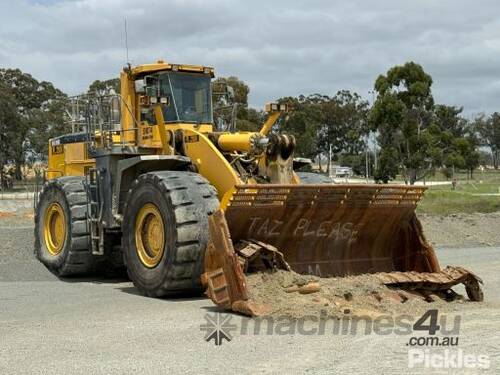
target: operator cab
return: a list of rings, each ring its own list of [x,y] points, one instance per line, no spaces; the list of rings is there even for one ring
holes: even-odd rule
[[[192,66],[167,65],[168,69],[157,71],[151,74],[144,75],[139,79],[135,79],[135,91],[139,96],[141,121],[145,121],[149,123],[156,123],[151,110],[151,105],[157,104],[161,105],[165,123],[208,124],[213,124],[211,81],[213,74],[213,69],[200,67],[195,72]]]

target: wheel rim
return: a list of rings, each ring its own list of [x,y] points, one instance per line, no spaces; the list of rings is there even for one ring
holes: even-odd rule
[[[47,208],[45,212],[44,227],[44,237],[46,246],[49,253],[54,256],[60,254],[64,246],[66,238],[66,219],[64,211],[62,207],[59,203],[51,203]]]
[[[137,215],[135,226],[135,238],[137,254],[143,265],[149,268],[156,267],[160,262],[164,252],[164,223],[159,209],[153,203],[147,203],[142,207]]]

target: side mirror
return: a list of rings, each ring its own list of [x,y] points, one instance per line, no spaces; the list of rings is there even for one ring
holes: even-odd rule
[[[159,83],[157,78],[152,76],[147,76],[142,79],[135,80],[134,85],[135,83],[135,92],[138,94],[144,94],[151,97],[158,97],[159,95],[159,87],[158,83]]]
[[[145,90],[145,94],[150,97],[158,97],[160,96],[160,92],[159,81],[157,77],[151,76],[147,76],[145,77],[144,78]]]
[[[138,94],[144,94],[146,91],[146,84],[144,79],[138,79],[140,80],[135,80],[135,92]]]

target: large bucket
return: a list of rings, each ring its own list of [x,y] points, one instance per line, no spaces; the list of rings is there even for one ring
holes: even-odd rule
[[[409,293],[393,293],[392,299],[401,298],[401,303],[420,294],[424,298],[428,298],[429,293],[438,293],[446,299],[455,294],[449,288],[463,282],[470,300],[481,301],[483,297],[480,286],[481,280],[471,272],[459,267],[451,267],[441,270],[433,249],[427,242],[415,213],[415,208],[425,189],[421,187],[369,185],[243,185],[237,187],[225,211],[219,210],[209,217],[210,239],[205,256],[205,272],[202,277],[202,282],[206,287],[206,293],[215,304],[225,309],[251,316],[266,315],[269,311],[269,306],[254,302],[247,287],[245,274],[273,269],[293,270],[299,273],[316,275],[324,278],[369,273],[376,273],[380,282],[393,288],[408,289]],[[320,283],[304,286],[312,293],[313,286],[318,290]]]
[[[419,222],[415,215],[415,209],[424,192],[424,187],[389,185],[351,185],[238,185],[225,211],[225,216],[233,243],[247,239],[252,239],[273,245],[283,253],[285,259],[294,271],[325,277],[381,272],[402,271],[439,272],[439,265],[433,249],[426,241]]]

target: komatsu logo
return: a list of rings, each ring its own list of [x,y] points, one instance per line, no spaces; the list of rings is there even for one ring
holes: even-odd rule
[[[293,226],[290,232],[286,227],[286,222],[273,219],[257,217],[251,217],[248,232],[249,238],[256,236],[266,238],[279,237],[283,233],[291,233],[293,237],[305,237],[337,239],[349,241],[356,241],[358,230],[354,223],[350,222],[338,222],[328,221],[316,222],[312,220],[304,218],[300,218]]]

